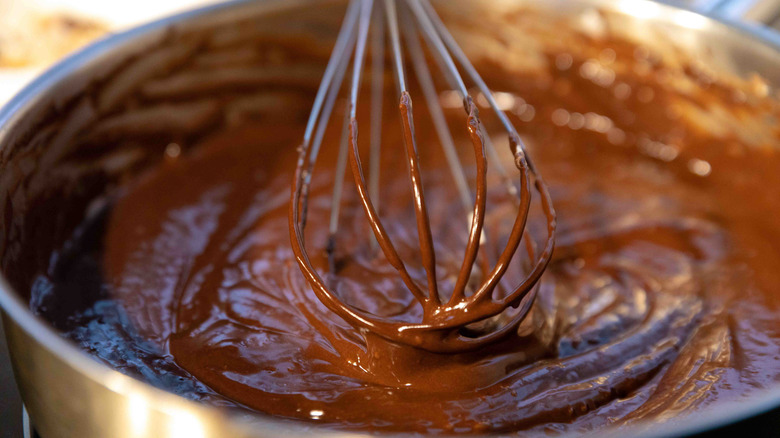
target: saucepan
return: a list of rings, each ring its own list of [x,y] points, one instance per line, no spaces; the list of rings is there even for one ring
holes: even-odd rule
[[[343,2],[323,0],[264,0],[231,2],[184,13],[111,36],[62,61],[23,90],[0,113],[0,306],[17,383],[32,422],[42,438],[73,437],[179,437],[183,438],[327,435],[359,436],[351,433],[329,431],[311,423],[286,421],[255,414],[236,414],[208,407],[151,386],[103,365],[62,337],[56,330],[31,312],[25,286],[32,274],[46,267],[52,249],[58,247],[103,196],[150,161],[139,150],[116,148],[77,151],[69,147],[74,136],[95,120],[115,113],[119,104],[133,98],[134,91],[157,74],[177,67],[181,60],[210,45],[241,44],[242,39],[264,31],[263,26],[296,26],[295,20],[281,21],[272,18],[296,9],[312,11],[318,8],[343,9]],[[483,8],[507,8],[527,5],[592,26],[607,14],[622,23],[636,41],[666,39],[692,56],[702,56],[720,71],[743,77],[758,74],[771,89],[780,86],[780,39],[773,34],[663,4],[642,0],[499,0],[481,3]],[[723,403],[662,425],[644,424],[630,430],[600,431],[600,436],[684,436],[709,430],[780,408],[780,381],[739,402]],[[198,103],[175,102],[161,112],[162,121],[146,113],[148,123],[142,124],[149,135],[187,138],[224,115],[224,109],[208,105],[208,99]],[[219,80],[252,81],[263,75],[222,74],[203,78],[198,93],[206,93]],[[439,1],[435,7],[455,10],[477,0]],[[170,87],[188,85],[171,83]]]

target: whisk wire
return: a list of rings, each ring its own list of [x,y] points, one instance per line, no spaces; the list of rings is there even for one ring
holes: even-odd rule
[[[371,50],[372,65],[371,106],[370,145],[369,168],[369,194],[375,201],[376,208],[380,210],[380,172],[382,123],[384,86],[385,34],[384,19],[381,8],[375,8]],[[372,250],[376,249],[377,242],[372,235],[370,241]],[[348,131],[348,125],[345,123],[344,130]],[[336,177],[343,179],[343,174]]]
[[[350,147],[350,166],[360,200],[379,245],[388,261],[399,273],[404,283],[418,301],[427,302],[427,298],[411,276],[389,237],[379,217],[372,200],[368,194],[362,165],[358,148],[358,129],[356,117],[356,112],[360,75],[359,70],[356,74],[354,71],[350,97],[350,133],[349,137]],[[374,2],[370,0],[355,0],[361,2],[364,10]],[[358,52],[356,48],[356,66],[362,65],[362,61],[358,59]],[[365,48],[365,35],[363,35],[362,53]],[[390,24],[391,39],[393,34],[392,24]],[[357,48],[362,47],[359,42]],[[401,72],[404,72],[401,65]]]
[[[353,28],[359,11],[357,2],[351,1],[349,5],[330,58],[327,64],[319,87],[315,97],[310,115],[308,119],[301,148],[304,149],[310,145],[311,137],[317,123],[326,95],[334,82],[341,83],[341,81],[334,81],[334,77],[339,64],[344,63],[344,56],[351,51],[349,46]]]
[[[403,61],[403,56],[401,50],[401,46],[399,34],[398,15],[395,0],[383,0],[385,6],[387,23],[390,35],[390,42],[392,50],[395,76],[399,94],[407,90]]]
[[[420,2],[416,0],[412,0],[407,2],[415,18],[419,24],[427,43],[432,46],[432,51],[437,59],[443,66],[443,73],[454,82],[456,88],[461,94],[462,98],[466,98],[468,91],[464,81],[460,74],[441,37],[430,18],[422,8]],[[464,100],[464,108],[468,109]]]
[[[301,146],[298,167],[303,169],[302,176],[304,180],[302,185],[300,225],[304,230],[308,213],[308,200],[314,166],[316,162],[332,111],[340,91],[350,58],[349,56],[355,43],[354,28],[358,9],[351,3],[334,47],[334,53],[328,63],[315,99]],[[310,137],[314,131],[314,138]],[[338,216],[338,206],[337,208],[336,216]]]
[[[426,64],[425,57],[414,27],[407,22],[404,28],[406,44],[409,51],[412,65],[433,122],[436,132],[445,154],[454,181],[456,185],[459,197],[465,211],[470,214],[472,206],[472,198],[464,170],[459,159],[455,144],[439,100],[431,74]]]
[[[331,212],[329,220],[329,234],[326,249],[329,261],[329,269],[331,273],[335,273],[335,262],[334,258],[335,246],[335,237],[338,230],[341,200],[343,193],[343,187],[346,170],[348,143],[349,116],[345,113],[341,138],[340,141],[336,169],[334,176],[334,184],[331,202]]]
[[[508,118],[505,112],[500,109],[492,93],[473,65],[452,36],[428,0],[408,0],[412,8],[421,22],[430,22],[442,39],[447,48],[458,61],[483,95],[509,135],[510,145],[515,157],[515,164],[523,174],[526,167],[534,179],[534,185],[541,196],[542,209],[547,221],[547,237],[545,247],[540,257],[529,276],[511,293],[501,301],[502,304],[513,303],[522,298],[521,290],[526,288],[530,284],[535,284],[549,261],[554,247],[555,213],[552,207],[552,202],[546,185],[536,170],[514,126]],[[482,300],[486,296],[492,293],[498,280],[491,278],[473,297],[474,301]],[[497,266],[496,273],[503,275],[507,267]],[[526,209],[522,226],[524,230],[528,214]],[[505,253],[509,258],[504,265],[508,265],[512,255]],[[528,181],[524,175],[522,181]],[[530,190],[528,194],[530,208]],[[514,240],[510,236],[510,241],[514,244]],[[515,245],[512,254],[517,250]]]
[[[463,299],[468,281],[471,277],[474,265],[479,252],[480,244],[486,240],[483,230],[486,205],[487,169],[487,161],[485,157],[485,139],[480,127],[477,109],[468,93],[455,65],[429,21],[423,16],[418,20],[423,27],[426,42],[436,55],[439,68],[446,77],[455,78],[450,80],[451,84],[460,88],[467,117],[467,125],[474,152],[477,171],[476,197],[471,205],[472,197],[466,183],[463,168],[458,157],[438,99],[436,95],[432,79],[424,58],[420,44],[410,20],[406,20],[405,30],[410,54],[417,77],[434,121],[434,125],[445,153],[449,167],[457,185],[459,180],[463,181],[464,188],[459,188],[460,196],[470,220],[470,231],[463,260],[451,295],[446,305],[452,307]]]
[[[357,103],[362,77],[362,73],[365,61],[365,55],[369,28],[374,0],[360,0],[360,13],[358,25],[358,33],[353,62],[352,78],[350,89],[350,119],[357,119]]]

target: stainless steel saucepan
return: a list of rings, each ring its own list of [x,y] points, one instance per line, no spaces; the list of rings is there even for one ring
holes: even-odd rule
[[[259,415],[237,415],[195,403],[153,387],[111,369],[84,353],[29,310],[29,297],[23,286],[29,273],[45,268],[50,250],[63,241],[82,217],[59,214],[57,210],[86,211],[125,174],[124,169],[141,159],[130,150],[100,150],[91,152],[92,167],[60,164],[75,153],[68,148],[75,135],[97,118],[109,115],[144,83],[209,44],[240,44],[245,35],[261,32],[264,24],[295,27],[295,23],[269,19],[296,8],[341,7],[338,1],[263,0],[254,2],[236,1],[170,17],[105,39],[64,60],[32,83],[0,111],[0,222],[0,305],[18,386],[35,427],[43,438],[168,437],[174,438],[249,437],[321,435],[355,436],[359,434],[328,432],[314,424],[279,420]],[[723,72],[745,77],[757,72],[772,87],[780,86],[780,40],[774,34],[646,0],[498,0],[481,4],[483,8],[506,8],[522,3],[565,17],[591,17],[607,11],[632,29],[634,39],[650,41],[664,35],[693,56],[704,53],[713,66]],[[600,431],[598,435],[651,436],[685,435],[715,428],[780,407],[780,382],[739,403],[723,403],[679,420],[657,425],[640,425],[630,430]],[[169,127],[148,129],[171,129],[185,137],[209,123],[206,104],[180,107],[191,112],[186,120],[173,119]],[[437,8],[459,8],[470,1],[438,1]],[[253,81],[252,77],[218,76],[199,80],[238,80]],[[103,169],[98,180],[89,172],[97,167]],[[78,182],[91,177],[88,191]],[[168,85],[186,87],[186,81]],[[155,88],[160,93],[170,88]]]

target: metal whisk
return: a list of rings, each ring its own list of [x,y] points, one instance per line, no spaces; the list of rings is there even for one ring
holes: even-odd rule
[[[376,0],[378,10],[373,12],[375,0],[351,0],[314,102],[300,150],[291,199],[289,222],[292,245],[299,266],[318,297],[326,306],[358,329],[367,330],[388,340],[435,352],[456,352],[474,349],[503,337],[517,328],[529,311],[541,276],[553,252],[556,219],[547,187],[533,165],[515,128],[498,106],[489,89],[427,0]],[[409,323],[369,314],[341,301],[328,286],[309,260],[304,240],[308,196],[313,170],[332,111],[351,59],[352,64],[348,112],[336,169],[330,224],[330,237],[327,247],[331,270],[335,269],[333,258],[344,172],[348,161],[361,203],[379,247],[423,309],[422,322]],[[463,204],[470,216],[470,230],[462,263],[452,292],[446,300],[438,290],[433,240],[422,182],[415,133],[411,97],[407,88],[401,43],[402,34],[405,40],[409,58],[428,107]],[[377,212],[381,115],[384,27],[388,28],[403,131],[403,138],[413,195],[417,229],[427,284],[424,288],[412,278],[387,233]],[[484,272],[478,287],[467,290],[484,236],[486,206],[488,157],[494,162],[518,208],[507,243],[491,270]],[[476,158],[476,188],[472,196],[428,68],[418,33],[422,36],[440,69],[451,85],[463,98],[468,130]],[[519,191],[503,166],[481,123],[477,108],[470,95],[458,66],[485,98],[508,134],[509,145],[519,174]],[[372,31],[372,88],[370,181],[366,181],[358,148],[357,103],[372,20],[379,30]],[[532,263],[520,284],[498,298],[494,292],[522,241]],[[526,229],[534,188],[540,196],[541,209],[546,219],[546,240],[541,253]]]

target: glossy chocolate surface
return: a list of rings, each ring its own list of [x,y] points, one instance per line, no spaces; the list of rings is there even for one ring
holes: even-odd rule
[[[32,286],[31,307],[87,350],[118,369],[185,396],[221,406],[250,409],[285,418],[310,420],[341,429],[434,432],[584,431],[643,420],[663,421],[721,401],[738,400],[780,380],[780,226],[780,181],[776,101],[758,84],[718,76],[692,60],[679,62],[617,37],[599,37],[571,32],[580,42],[569,50],[555,46],[538,49],[539,68],[529,72],[509,56],[501,63],[488,52],[474,59],[478,69],[500,97],[549,185],[559,222],[555,251],[528,316],[513,335],[474,351],[443,355],[395,344],[357,330],[319,303],[293,258],[288,229],[290,185],[308,107],[297,103],[311,96],[318,75],[278,85],[286,90],[263,115],[220,127],[195,140],[189,154],[169,145],[164,162],[125,184],[106,210],[83,224]],[[325,246],[340,122],[329,130],[312,185],[306,237],[313,263],[342,300],[370,314],[411,322],[420,318],[422,309],[394,270],[370,243],[370,230],[352,184],[346,184],[336,256],[336,274],[329,274]],[[416,106],[415,117],[440,289],[453,289],[467,241],[469,221],[461,206],[423,104]],[[393,88],[388,75],[381,178],[381,215],[414,280],[424,283],[399,119],[392,110]],[[489,242],[506,242],[517,207],[489,167],[485,233]],[[471,179],[476,177],[461,101],[444,92],[441,97]],[[509,169],[513,160],[494,120],[485,114],[484,121]],[[501,284],[506,289],[524,277],[526,263],[518,256]],[[528,229],[537,239],[544,239],[544,218],[532,208]],[[306,46],[287,45],[283,59],[293,60]],[[170,83],[156,92],[176,92]]]

